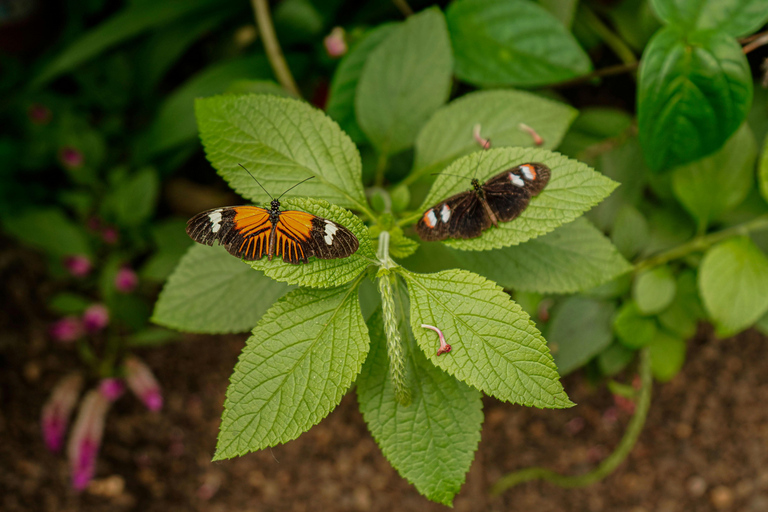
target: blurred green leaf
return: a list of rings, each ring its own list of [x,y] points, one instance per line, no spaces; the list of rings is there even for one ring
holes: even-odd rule
[[[71,255],[79,255],[90,256],[92,252],[85,229],[68,218],[61,210],[54,208],[40,208],[21,212],[2,218],[2,225],[5,231],[19,239],[22,243],[43,251],[55,258],[60,258]]]
[[[451,85],[452,55],[445,19],[441,11],[436,8],[430,8],[410,17],[403,23],[390,30],[384,39],[370,54],[363,66],[355,97],[355,109],[359,125],[373,145],[383,154],[391,155],[412,146],[420,129],[429,118],[448,98]]]
[[[186,233],[186,221],[182,219],[172,218],[160,222],[152,227],[152,236],[156,249],[140,270],[140,276],[144,279],[163,281],[170,276],[182,257],[193,243]]]
[[[556,307],[549,322],[545,335],[559,372],[563,376],[579,368],[610,345],[613,335],[611,322],[615,312],[615,305],[610,302],[605,302],[577,296],[568,298]]]
[[[760,192],[763,198],[768,202],[768,137],[767,135],[764,141],[760,158],[758,165],[758,179]]]
[[[639,310],[642,314],[649,315],[659,313],[669,306],[675,296],[676,282],[671,270],[668,266],[663,265],[642,272],[637,275],[632,291],[632,296]]]
[[[659,331],[649,345],[651,361],[651,369],[654,377],[661,382],[665,382],[671,380],[680,370],[685,360],[686,348],[685,341],[664,331]]]
[[[562,153],[572,158],[582,159],[582,153],[589,148],[608,139],[618,137],[627,132],[632,127],[632,116],[623,110],[600,107],[591,107],[581,110],[560,143],[558,150]]]
[[[686,270],[678,274],[675,297],[672,302],[658,317],[659,323],[672,333],[676,334],[683,339],[689,339],[695,334],[698,320],[704,318],[705,314],[698,293],[698,289],[695,272],[691,270]]]
[[[669,24],[674,24],[689,30],[700,30],[715,29],[734,37],[739,37],[750,34],[760,28],[768,19],[768,8],[763,0],[651,0],[654,10],[662,21]]]
[[[556,18],[567,28],[571,28],[575,14],[578,0],[537,0],[541,5]]]
[[[126,340],[128,346],[136,348],[141,347],[155,347],[164,345],[170,342],[178,340],[181,335],[177,332],[161,328],[151,327],[139,331],[128,336]]]
[[[58,293],[52,297],[48,304],[49,309],[55,312],[63,315],[80,314],[84,312],[86,308],[92,304],[94,300],[79,294],[65,291]]]
[[[655,32],[662,26],[653,13],[649,0],[624,0],[608,11],[608,15],[616,27],[619,36],[631,46],[635,51],[641,51],[646,45]]]
[[[649,229],[648,224],[644,216],[634,207],[626,203],[619,209],[612,227],[611,234],[611,239],[613,243],[622,255],[629,259],[633,258],[647,244],[649,237]]]
[[[159,192],[160,182],[156,169],[150,167],[146,167],[123,179],[113,188],[105,199],[105,207],[114,217],[115,222],[121,227],[135,227],[146,221],[152,216],[157,205],[157,200]]]
[[[693,237],[695,230],[692,220],[681,208],[673,204],[665,206],[657,205],[646,212],[650,233],[650,237],[646,246],[641,252],[640,257],[645,257],[676,246],[689,240]]]
[[[653,318],[643,315],[634,301],[627,301],[622,306],[614,319],[613,326],[614,331],[621,342],[628,348],[637,349],[647,345],[653,340],[657,333],[657,325]]]
[[[564,25],[544,8],[527,0],[508,1],[502,0],[457,0],[450,5],[446,14],[456,61],[455,72],[458,78],[476,85],[507,85],[527,87],[543,86],[563,81],[588,73],[592,67],[587,55]]]
[[[649,167],[658,172],[696,160],[717,151],[744,121],[752,99],[752,79],[748,63],[738,43],[732,38],[718,31],[708,31],[687,33],[674,26],[669,26],[657,32],[643,53],[639,74],[638,97],[638,115],[639,135]]]
[[[753,185],[754,166],[757,153],[757,145],[749,128],[745,123],[727,142],[720,150],[710,156],[675,169],[673,173],[673,189],[680,202],[693,216],[701,226],[706,226],[723,213],[734,208],[745,199]]]
[[[230,94],[242,95],[247,94],[271,94],[277,96],[295,98],[294,95],[272,80],[243,80],[234,80],[227,88],[225,93]]]
[[[601,373],[605,376],[614,376],[623,370],[632,360],[635,354],[635,350],[630,349],[618,342],[614,342],[599,354],[597,358],[597,363]]]

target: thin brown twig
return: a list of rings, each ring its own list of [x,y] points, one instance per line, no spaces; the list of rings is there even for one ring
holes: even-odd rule
[[[591,81],[596,78],[617,75],[633,71],[638,68],[640,62],[635,62],[628,64],[621,64],[607,67],[579,77],[566,81],[550,85],[549,87],[558,88],[565,88]]]
[[[269,62],[280,84],[287,90],[293,94],[300,99],[301,95],[284,57],[275,33],[271,17],[267,0],[251,0],[252,5],[257,23]]]
[[[743,45],[752,41],[768,33],[768,31],[764,31],[740,38],[737,39],[738,42]]]
[[[408,4],[406,0],[392,0],[395,5],[406,18],[414,14],[414,12]]]
[[[747,54],[761,46],[768,44],[768,32],[764,32],[758,35],[747,44],[744,46],[742,50],[744,54]]]

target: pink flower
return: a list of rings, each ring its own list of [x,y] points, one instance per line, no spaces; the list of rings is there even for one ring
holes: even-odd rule
[[[99,384],[99,391],[105,398],[111,402],[116,401],[123,393],[125,389],[125,384],[121,378],[104,378]]]
[[[105,305],[97,303],[88,307],[83,314],[82,319],[82,323],[86,331],[91,333],[98,332],[108,325],[109,321],[109,311]]]
[[[64,167],[70,169],[76,169],[82,167],[84,161],[84,157],[82,152],[76,148],[69,146],[64,146],[59,151],[59,160]]]
[[[333,58],[338,58],[347,53],[348,47],[345,38],[345,30],[341,27],[334,27],[330,34],[324,38],[324,45],[329,56]]]
[[[476,142],[484,149],[490,149],[490,139],[483,138],[480,133],[481,129],[481,124],[476,124],[473,129],[473,136]]]
[[[71,474],[71,486],[78,491],[85,489],[95,473],[96,459],[103,435],[105,418],[111,402],[98,390],[92,390],[87,393],[82,402],[70,436],[67,448]]]
[[[446,341],[444,335],[440,329],[434,326],[426,324],[421,324],[421,328],[427,328],[433,330],[438,333],[439,337],[440,346],[438,350],[436,355],[439,356],[442,354],[447,353],[451,351],[451,346]]]
[[[114,245],[118,241],[119,237],[119,233],[116,228],[111,226],[106,226],[101,232],[102,240],[106,243],[110,245]]]
[[[163,399],[159,385],[150,368],[140,360],[134,356],[130,356],[125,359],[124,364],[126,379],[128,386],[137,397],[144,403],[146,407],[152,411],[159,411],[162,407],[163,403]]]
[[[78,277],[85,277],[90,273],[93,267],[89,257],[82,255],[72,255],[64,258],[64,265],[71,275]]]
[[[52,113],[50,109],[44,105],[37,103],[33,103],[28,109],[27,113],[30,120],[33,124],[40,125],[46,125],[51,121],[52,117]]]
[[[60,380],[54,387],[48,400],[42,408],[41,424],[44,441],[49,450],[56,452],[61,450],[68,422],[82,388],[83,380],[81,376],[75,373],[67,376]]]
[[[89,230],[93,232],[95,232],[99,231],[102,225],[102,223],[101,219],[95,216],[92,216],[87,219],[86,225]]]
[[[118,291],[122,293],[129,293],[135,289],[138,284],[138,276],[133,270],[128,267],[122,267],[117,273],[115,280],[115,285]]]
[[[72,342],[80,338],[84,333],[83,326],[79,318],[73,316],[69,316],[60,319],[52,324],[49,329],[49,334],[55,341],[62,342]]]

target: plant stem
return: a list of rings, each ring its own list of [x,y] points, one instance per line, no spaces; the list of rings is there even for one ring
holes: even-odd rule
[[[637,59],[634,53],[624,41],[616,34],[590,9],[583,4],[580,4],[586,22],[589,26],[608,46],[619,58],[625,65],[636,64]]]
[[[414,12],[408,4],[406,0],[392,0],[395,5],[406,18],[414,14]]]
[[[747,235],[753,231],[768,229],[768,215],[763,215],[741,224],[716,232],[705,235],[699,236],[690,241],[666,251],[640,261],[635,264],[635,272],[639,272],[684,257],[693,252],[702,251],[719,242],[738,234]]]
[[[649,348],[643,348],[640,354],[640,365],[641,387],[635,412],[623,437],[614,452],[609,455],[597,468],[586,474],[574,476],[563,475],[542,467],[532,467],[508,474],[497,481],[492,488],[491,493],[497,495],[518,484],[539,479],[548,481],[562,487],[583,487],[603,479],[615,470],[626,458],[634,446],[643,428],[651,402],[652,379]]]
[[[757,34],[754,35],[743,48],[743,53],[747,54],[763,45],[768,44],[768,31]]]
[[[276,36],[269,9],[268,0],[251,0],[252,7],[254,11],[257,25],[271,66],[280,84],[287,90],[293,94],[298,98],[302,98],[300,92],[288,67]]]
[[[586,75],[562,82],[550,85],[551,88],[565,88],[591,81],[596,78],[611,76],[630,72],[636,70],[639,66],[639,61],[626,64],[620,64],[600,69]]]
[[[386,153],[383,152],[379,154],[378,158],[376,172],[375,170],[374,186],[379,187],[383,187],[385,173],[388,161],[388,157]]]

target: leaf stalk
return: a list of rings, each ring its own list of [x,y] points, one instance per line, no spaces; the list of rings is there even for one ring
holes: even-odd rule
[[[287,90],[293,94],[298,98],[302,97],[300,92],[287,64],[275,33],[271,17],[267,0],[251,0],[252,6],[268,59],[273,70],[280,84]]]

